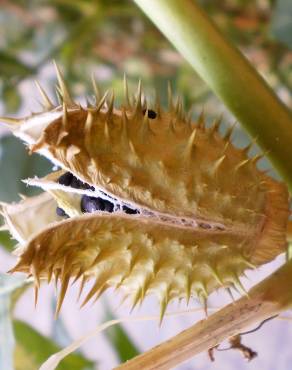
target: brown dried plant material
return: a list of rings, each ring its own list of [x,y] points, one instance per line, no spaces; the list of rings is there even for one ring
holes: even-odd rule
[[[258,170],[256,164],[260,156],[248,158],[249,147],[238,150],[231,141],[232,128],[222,137],[218,131],[220,119],[211,127],[206,127],[203,113],[195,124],[183,110],[180,98],[175,104],[170,89],[168,110],[164,111],[158,103],[149,107],[139,84],[136,96],[129,97],[127,85],[125,80],[125,103],[119,108],[114,108],[114,98],[101,97],[94,81],[96,104],[83,108],[72,100],[61,74],[57,68],[59,84],[58,92],[63,104],[55,108],[44,91],[39,87],[44,103],[44,111],[24,119],[2,119],[14,133],[28,144],[30,149],[43,155],[90,186],[92,190],[82,190],[60,185],[53,173],[44,179],[32,179],[28,182],[50,192],[52,199],[64,208],[70,217],[66,220],[52,219],[45,224],[46,216],[39,214],[44,226],[23,240],[18,263],[12,271],[22,271],[34,275],[38,285],[41,279],[61,281],[61,289],[57,310],[61,307],[70,280],[81,280],[81,289],[88,280],[93,280],[93,287],[84,300],[84,304],[91,298],[96,299],[109,287],[122,289],[126,297],[131,298],[134,306],[151,293],[156,294],[160,301],[162,318],[169,300],[196,297],[206,302],[209,293],[220,287],[234,286],[243,292],[239,277],[247,269],[270,261],[286,249],[286,231],[288,215],[288,192],[285,184],[277,182]],[[78,202],[83,193],[108,197],[114,204],[126,205],[138,210],[139,214],[127,215],[120,211],[112,213],[98,211],[90,215],[81,214]],[[8,228],[13,227],[6,216],[8,205],[3,205],[3,211]],[[23,223],[31,222],[30,215],[23,218]]]
[[[168,370],[174,368],[199,353],[215,347],[226,339],[231,338],[259,322],[262,322],[292,307],[292,292],[290,288],[290,284],[292,277],[292,260],[290,260],[276,271],[265,279],[256,285],[248,292],[248,296],[244,296],[235,302],[225,306],[207,318],[196,323],[191,327],[185,330],[161,344],[115,368],[117,370],[134,370],[138,368],[148,370]]]
[[[240,351],[244,357],[245,358],[249,361],[253,360],[256,356],[257,358],[257,352],[253,351],[252,349],[241,343],[241,336],[239,335],[235,335],[229,339],[229,342],[231,346],[231,349],[236,349]]]

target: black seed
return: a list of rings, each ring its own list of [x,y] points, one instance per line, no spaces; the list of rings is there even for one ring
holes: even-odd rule
[[[83,189],[84,184],[81,180],[77,179],[74,175],[71,182],[71,187],[75,188],[76,189]]]
[[[82,187],[83,185],[82,189],[94,191],[96,189],[94,187],[89,185],[90,184],[84,183],[83,183]]]
[[[156,112],[150,109],[148,110],[144,109],[143,112],[143,114],[145,114],[147,110],[148,114],[148,118],[153,119],[155,119],[157,116]]]
[[[125,213],[130,214],[137,214],[138,212],[138,210],[130,208],[126,206],[123,206],[122,208]]]
[[[71,183],[71,187],[78,189],[89,190],[95,191],[94,187],[89,185],[90,184],[85,183],[78,179],[74,176],[73,177]]]
[[[71,183],[73,179],[73,174],[69,172],[64,173],[62,176],[59,177],[58,182],[59,184],[67,186],[71,185]]]
[[[67,218],[69,217],[63,209],[59,207],[57,207],[56,210],[56,214],[61,217],[67,217]]]
[[[104,204],[104,211],[111,212],[113,212],[114,208],[113,202],[112,204],[111,202],[107,200],[103,200]]]
[[[75,177],[72,173],[68,172],[66,172],[58,179],[58,183],[62,184],[60,185],[70,186],[77,189],[91,190],[94,191],[95,189],[94,187],[89,185],[89,184],[83,182]]]
[[[81,199],[81,211],[84,213],[90,213],[94,212],[98,210],[103,210],[103,203],[101,198],[97,198],[88,196],[87,195],[83,195]]]
[[[114,207],[112,203],[110,201],[100,198],[92,197],[85,195],[83,195],[81,201],[81,211],[84,213],[91,213],[99,210],[102,211],[113,212]]]

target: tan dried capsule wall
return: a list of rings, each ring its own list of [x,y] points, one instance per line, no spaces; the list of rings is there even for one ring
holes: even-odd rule
[[[57,219],[40,229],[34,231],[21,247],[20,259],[13,271],[23,271],[35,276],[37,284],[40,278],[61,280],[62,285],[58,307],[60,309],[70,278],[82,281],[81,288],[88,279],[93,278],[93,287],[83,302],[93,297],[97,298],[106,289],[110,287],[122,288],[126,297],[131,297],[134,306],[148,294],[153,293],[159,297],[162,316],[169,301],[176,298],[198,297],[204,301],[210,292],[222,286],[227,287],[234,285],[242,291],[239,277],[245,269],[270,261],[285,249],[288,212],[288,192],[285,185],[277,182],[258,170],[256,164],[259,157],[248,158],[248,148],[236,149],[230,140],[232,129],[223,138],[218,132],[219,119],[211,128],[206,128],[203,114],[196,123],[187,118],[179,99],[175,105],[170,93],[168,110],[164,111],[157,103],[150,115],[140,85],[136,95],[130,99],[125,86],[125,104],[118,108],[114,108],[114,99],[99,98],[95,84],[96,104],[83,108],[71,99],[60,72],[58,70],[59,90],[63,100],[63,106],[54,107],[42,90],[45,112],[20,120],[3,119],[15,134],[29,144],[30,150],[39,152],[86,183],[116,199],[140,210],[139,214],[131,216],[118,212],[113,213],[101,212],[73,217],[68,220]],[[55,192],[50,189],[49,180],[44,179],[41,186],[50,192],[59,204],[64,187]],[[3,205],[3,211],[8,227],[13,231],[12,209]],[[70,216],[78,197],[66,197],[66,203],[72,200]]]

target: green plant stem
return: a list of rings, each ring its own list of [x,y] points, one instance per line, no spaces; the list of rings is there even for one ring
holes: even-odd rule
[[[225,104],[251,135],[255,138],[262,149],[268,156],[279,173],[287,182],[292,193],[292,163],[291,159],[292,145],[292,114],[277,97],[262,78],[254,69],[244,56],[227,40],[199,6],[192,0],[134,0],[165,35]]]

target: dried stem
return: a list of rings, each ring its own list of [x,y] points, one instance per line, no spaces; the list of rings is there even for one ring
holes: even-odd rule
[[[168,370],[191,358],[200,352],[205,351],[217,345],[226,339],[238,334],[248,327],[264,320],[270,317],[278,314],[292,305],[292,291],[290,286],[290,282],[292,278],[292,260],[290,260],[277,271],[258,284],[249,291],[248,295],[216,312],[208,318],[199,322],[192,327],[180,333],[171,339],[165,342],[145,353],[116,368],[118,370],[132,370],[140,368],[146,370]]]

